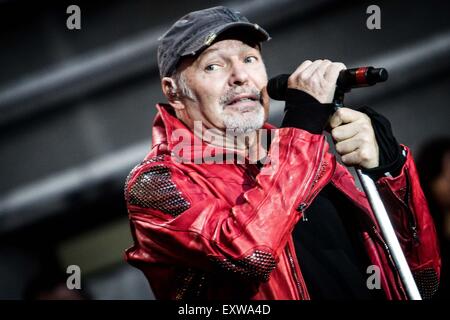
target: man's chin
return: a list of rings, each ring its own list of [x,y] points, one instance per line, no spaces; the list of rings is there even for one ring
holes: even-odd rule
[[[253,134],[257,130],[259,129],[249,128],[244,128],[241,127],[237,128],[227,128],[226,133],[227,131],[227,134],[237,135],[241,135],[246,134],[246,135]]]
[[[229,132],[232,132],[240,134],[245,133],[250,133],[255,131],[261,129],[264,123],[263,118],[259,112],[246,112],[241,114],[224,119],[225,126]]]

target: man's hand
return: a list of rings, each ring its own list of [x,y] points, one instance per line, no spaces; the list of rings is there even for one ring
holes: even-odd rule
[[[304,91],[316,99],[321,103],[331,103],[333,99],[336,87],[336,82],[340,71],[347,68],[344,64],[332,62],[328,60],[316,60],[313,62],[306,60],[292,73],[288,80],[288,88],[290,88]]]
[[[336,142],[336,150],[341,156],[342,161],[347,165],[357,165],[367,169],[374,168],[379,166],[379,150],[370,118],[366,114],[347,108],[341,108],[334,113],[330,120],[330,125],[332,129],[331,133]],[[288,80],[288,87],[306,92],[321,103],[331,103],[333,99],[336,87],[336,82],[340,71],[347,68],[344,64],[332,62],[328,60],[317,60],[313,62],[307,60],[300,65],[291,75]]]
[[[347,108],[339,108],[333,115],[330,120],[331,132],[332,136],[337,142],[335,146],[337,151],[341,156],[341,160],[347,165],[357,165],[367,169],[374,168],[379,166],[379,149],[371,122],[370,118],[366,114]]]

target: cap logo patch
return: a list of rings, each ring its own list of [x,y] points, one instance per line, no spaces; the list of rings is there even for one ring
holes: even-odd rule
[[[205,45],[209,46],[214,40],[216,38],[217,34],[213,33],[210,33],[206,38],[204,44],[205,42]]]

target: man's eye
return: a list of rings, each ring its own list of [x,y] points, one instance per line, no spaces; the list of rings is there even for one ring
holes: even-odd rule
[[[255,56],[250,56],[248,57],[247,57],[244,59],[245,63],[252,63],[258,60],[257,59]]]
[[[213,71],[218,69],[219,67],[219,65],[215,64],[209,64],[211,65],[207,65],[205,68],[206,71]]]

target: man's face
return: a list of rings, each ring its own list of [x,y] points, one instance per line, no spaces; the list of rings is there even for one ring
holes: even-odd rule
[[[267,83],[267,76],[264,64],[259,49],[256,45],[253,47],[239,40],[223,40],[215,43],[204,51],[195,59],[185,59],[180,66],[187,84],[193,95],[193,99],[182,99],[184,105],[190,121],[201,121],[206,128],[215,128],[222,131],[231,130],[237,133],[251,132],[262,127],[266,117],[266,113],[263,107],[261,97],[261,90]]]

